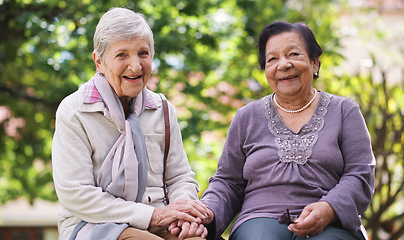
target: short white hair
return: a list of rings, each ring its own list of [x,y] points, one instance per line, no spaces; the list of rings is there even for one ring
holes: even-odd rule
[[[125,8],[111,8],[105,13],[99,21],[96,27],[93,40],[94,44],[94,51],[102,60],[104,55],[110,43],[121,40],[128,40],[134,38],[139,38],[143,39],[148,40],[149,44],[150,52],[152,59],[154,55],[154,42],[153,35],[152,31],[150,27],[147,23],[145,17],[141,14]]]

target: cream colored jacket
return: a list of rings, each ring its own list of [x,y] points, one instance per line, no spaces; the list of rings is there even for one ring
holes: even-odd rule
[[[56,192],[63,208],[60,212],[59,226],[60,240],[68,239],[76,224],[82,220],[93,223],[111,222],[122,223],[127,223],[132,226],[141,229],[147,229],[154,209],[165,206],[163,202],[163,155],[165,139],[163,113],[160,96],[148,90],[157,109],[146,108],[144,112],[140,117],[141,125],[145,136],[148,158],[148,180],[146,190],[141,203],[124,200],[102,191],[100,187],[95,186],[96,178],[105,155],[118,137],[119,133],[107,110],[102,102],[83,104],[83,88],[80,89],[63,100],[57,110],[55,131],[52,148],[53,175]],[[171,140],[167,164],[167,183],[170,202],[180,198],[189,199],[198,199],[197,194],[199,190],[198,184],[194,179],[194,174],[191,169],[183,145],[175,108],[169,102]]]

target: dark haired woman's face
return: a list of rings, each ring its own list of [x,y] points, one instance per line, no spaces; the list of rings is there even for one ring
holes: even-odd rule
[[[265,56],[266,56],[265,70],[265,74],[269,85],[275,93],[281,96],[289,97],[308,94],[310,95],[313,79],[313,75],[318,69],[319,65],[318,59],[311,61],[305,46],[305,42],[297,32],[285,32],[271,37],[267,40]]]

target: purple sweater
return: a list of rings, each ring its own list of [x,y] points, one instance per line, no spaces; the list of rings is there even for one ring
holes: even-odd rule
[[[215,213],[216,237],[220,236],[236,215],[240,213],[232,228],[232,232],[242,223],[250,219],[259,217],[278,218],[288,209],[294,217],[298,216],[306,205],[319,201],[326,201],[333,207],[343,227],[352,231],[358,230],[361,224],[360,215],[364,213],[372,199],[374,187],[374,166],[375,162],[371,147],[370,137],[363,117],[357,104],[349,99],[320,91],[320,99],[311,119],[305,124],[299,132],[295,133],[286,126],[275,109],[270,95],[246,105],[238,110],[230,126],[222,155],[221,155],[216,173],[210,180],[208,189],[204,192],[201,201]]]

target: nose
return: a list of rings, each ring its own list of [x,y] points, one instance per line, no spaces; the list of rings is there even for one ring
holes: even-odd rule
[[[132,57],[131,57],[129,61],[130,61],[128,65],[128,69],[134,72],[136,72],[142,69],[142,64],[141,66],[140,60],[138,56],[134,56]]]
[[[282,71],[288,70],[288,69],[292,67],[292,65],[289,60],[283,57],[279,59],[278,63],[277,70]]]

